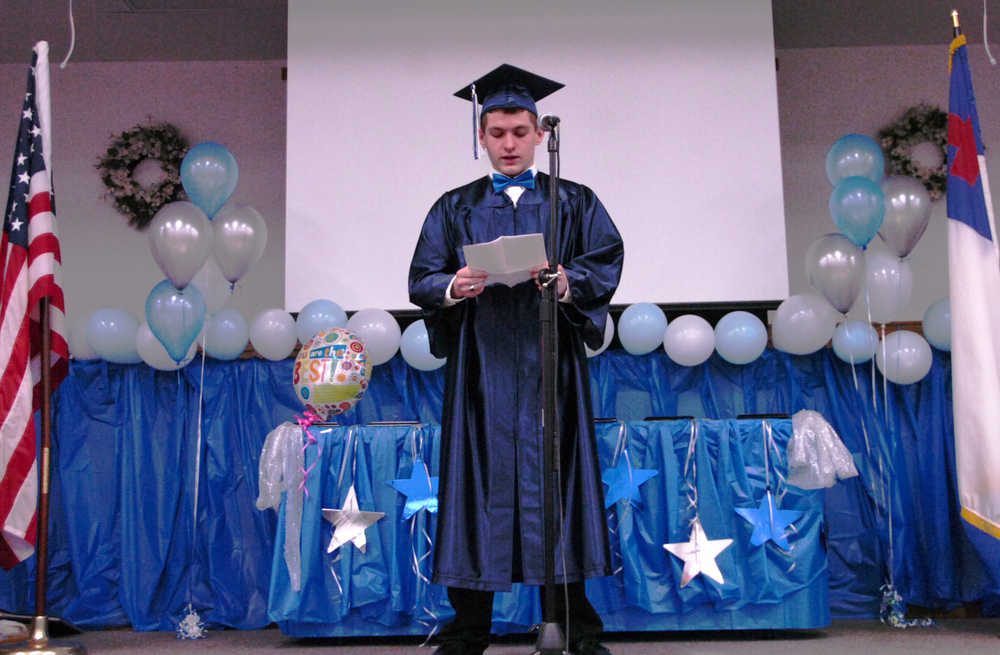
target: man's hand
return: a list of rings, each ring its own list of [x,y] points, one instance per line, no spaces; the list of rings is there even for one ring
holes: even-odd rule
[[[456,275],[451,287],[451,295],[453,299],[469,298],[473,298],[482,293],[488,274],[484,271],[466,266],[459,270]]]
[[[565,294],[568,287],[568,283],[563,266],[559,265],[557,270],[556,287],[556,298],[562,298]],[[543,288],[540,278],[540,273],[546,269],[535,269],[531,273],[536,282],[537,287],[541,290]]]

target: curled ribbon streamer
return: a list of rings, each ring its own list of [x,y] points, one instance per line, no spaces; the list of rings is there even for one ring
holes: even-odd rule
[[[619,538],[619,548],[617,553],[612,552],[612,558],[616,556],[620,563],[613,571],[613,576],[618,576],[624,569],[623,565],[624,559],[621,553],[621,539],[618,530],[621,520],[617,514],[617,508],[609,508],[606,518],[609,530],[609,535]],[[615,468],[619,456],[624,450],[627,441],[626,432],[626,423],[622,420],[619,424],[619,432],[612,458],[611,466]]]
[[[341,549],[337,549],[335,557],[329,561],[329,569],[337,587],[338,593],[341,597],[343,605],[343,589],[335,566],[341,561]]]
[[[422,571],[424,561],[432,555],[433,540],[425,526],[421,525],[420,531],[426,545],[424,555],[418,555],[417,550],[416,523],[419,516],[426,512],[419,512],[411,517],[410,528],[411,560],[411,566],[417,578],[416,598],[421,597],[421,585],[430,585],[431,581]],[[410,448],[414,466],[420,465],[424,467],[427,481],[430,485],[430,474],[422,455],[424,447],[424,438],[423,425],[418,425],[411,430]],[[421,646],[427,645],[436,633],[440,624],[439,618],[428,604],[424,604],[420,609],[432,619],[433,623],[418,618],[417,622],[429,629],[428,633]],[[428,488],[428,493],[433,489]]]
[[[429,586],[431,582],[429,578],[422,573],[422,565],[424,560],[430,557],[433,540],[425,527],[421,526],[420,531],[428,547],[423,555],[418,556],[416,542],[416,527],[417,519],[421,512],[411,517],[410,528],[411,556],[411,565],[417,578],[417,587],[415,591],[415,598],[421,598],[421,586],[425,585]],[[436,633],[440,623],[439,619],[427,602],[420,609],[432,619],[432,623],[417,617],[416,621],[428,629],[428,633],[421,646],[427,645]]]
[[[307,441],[302,447],[302,453],[304,454],[309,445],[316,443],[318,444],[318,441],[309,429],[312,424],[322,421],[321,417],[309,410],[305,410],[302,417],[296,416],[295,419],[304,432],[307,437]],[[319,460],[317,452],[317,457],[311,465],[307,468],[302,468],[301,471],[303,478],[298,487],[308,499],[310,495],[306,485],[309,474]]]
[[[683,471],[683,477],[688,490],[688,508],[695,508],[695,517],[691,520],[691,524],[697,517],[698,496],[697,483],[697,466],[695,454],[695,447],[697,439],[697,424],[695,419],[692,419],[688,448]],[[688,473],[689,467],[692,475],[689,480]]]
[[[356,444],[355,433],[357,429],[357,425],[352,425],[348,430],[345,440],[343,454],[337,482],[337,492],[339,496],[347,461],[348,455],[356,452]],[[335,556],[329,562],[329,569],[342,599],[342,603],[347,601],[343,596],[343,590],[339,574],[337,573],[336,566],[341,560],[341,549],[338,549]],[[308,419],[316,419],[320,418],[311,412],[306,413],[312,416],[307,416],[305,420],[300,420],[300,426]],[[356,458],[354,459],[352,471],[352,479],[356,479]],[[311,420],[308,425],[303,425],[303,429],[308,431],[308,427],[316,420]],[[350,447],[354,445],[353,451]]]
[[[618,458],[623,450],[627,447],[627,428],[625,422],[619,422],[619,432],[612,460],[612,466],[616,466]]]

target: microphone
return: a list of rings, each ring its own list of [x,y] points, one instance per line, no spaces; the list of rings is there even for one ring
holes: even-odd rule
[[[539,127],[544,131],[550,131],[557,127],[560,122],[560,118],[553,114],[546,113],[539,117],[538,122]]]

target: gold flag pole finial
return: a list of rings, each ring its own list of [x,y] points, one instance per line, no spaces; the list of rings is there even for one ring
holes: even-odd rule
[[[953,27],[956,29],[960,29],[959,18],[958,11],[953,9],[951,15],[953,23]]]

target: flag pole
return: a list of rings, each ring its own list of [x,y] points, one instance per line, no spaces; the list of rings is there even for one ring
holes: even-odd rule
[[[30,637],[27,642],[16,645],[13,650],[1,650],[12,655],[86,655],[87,651],[83,645],[75,642],[51,642],[48,634],[47,597],[48,533],[51,468],[51,328],[49,298],[45,297],[39,301],[41,332],[41,371],[42,383],[41,430],[42,434],[37,527],[36,562],[36,602]]]

